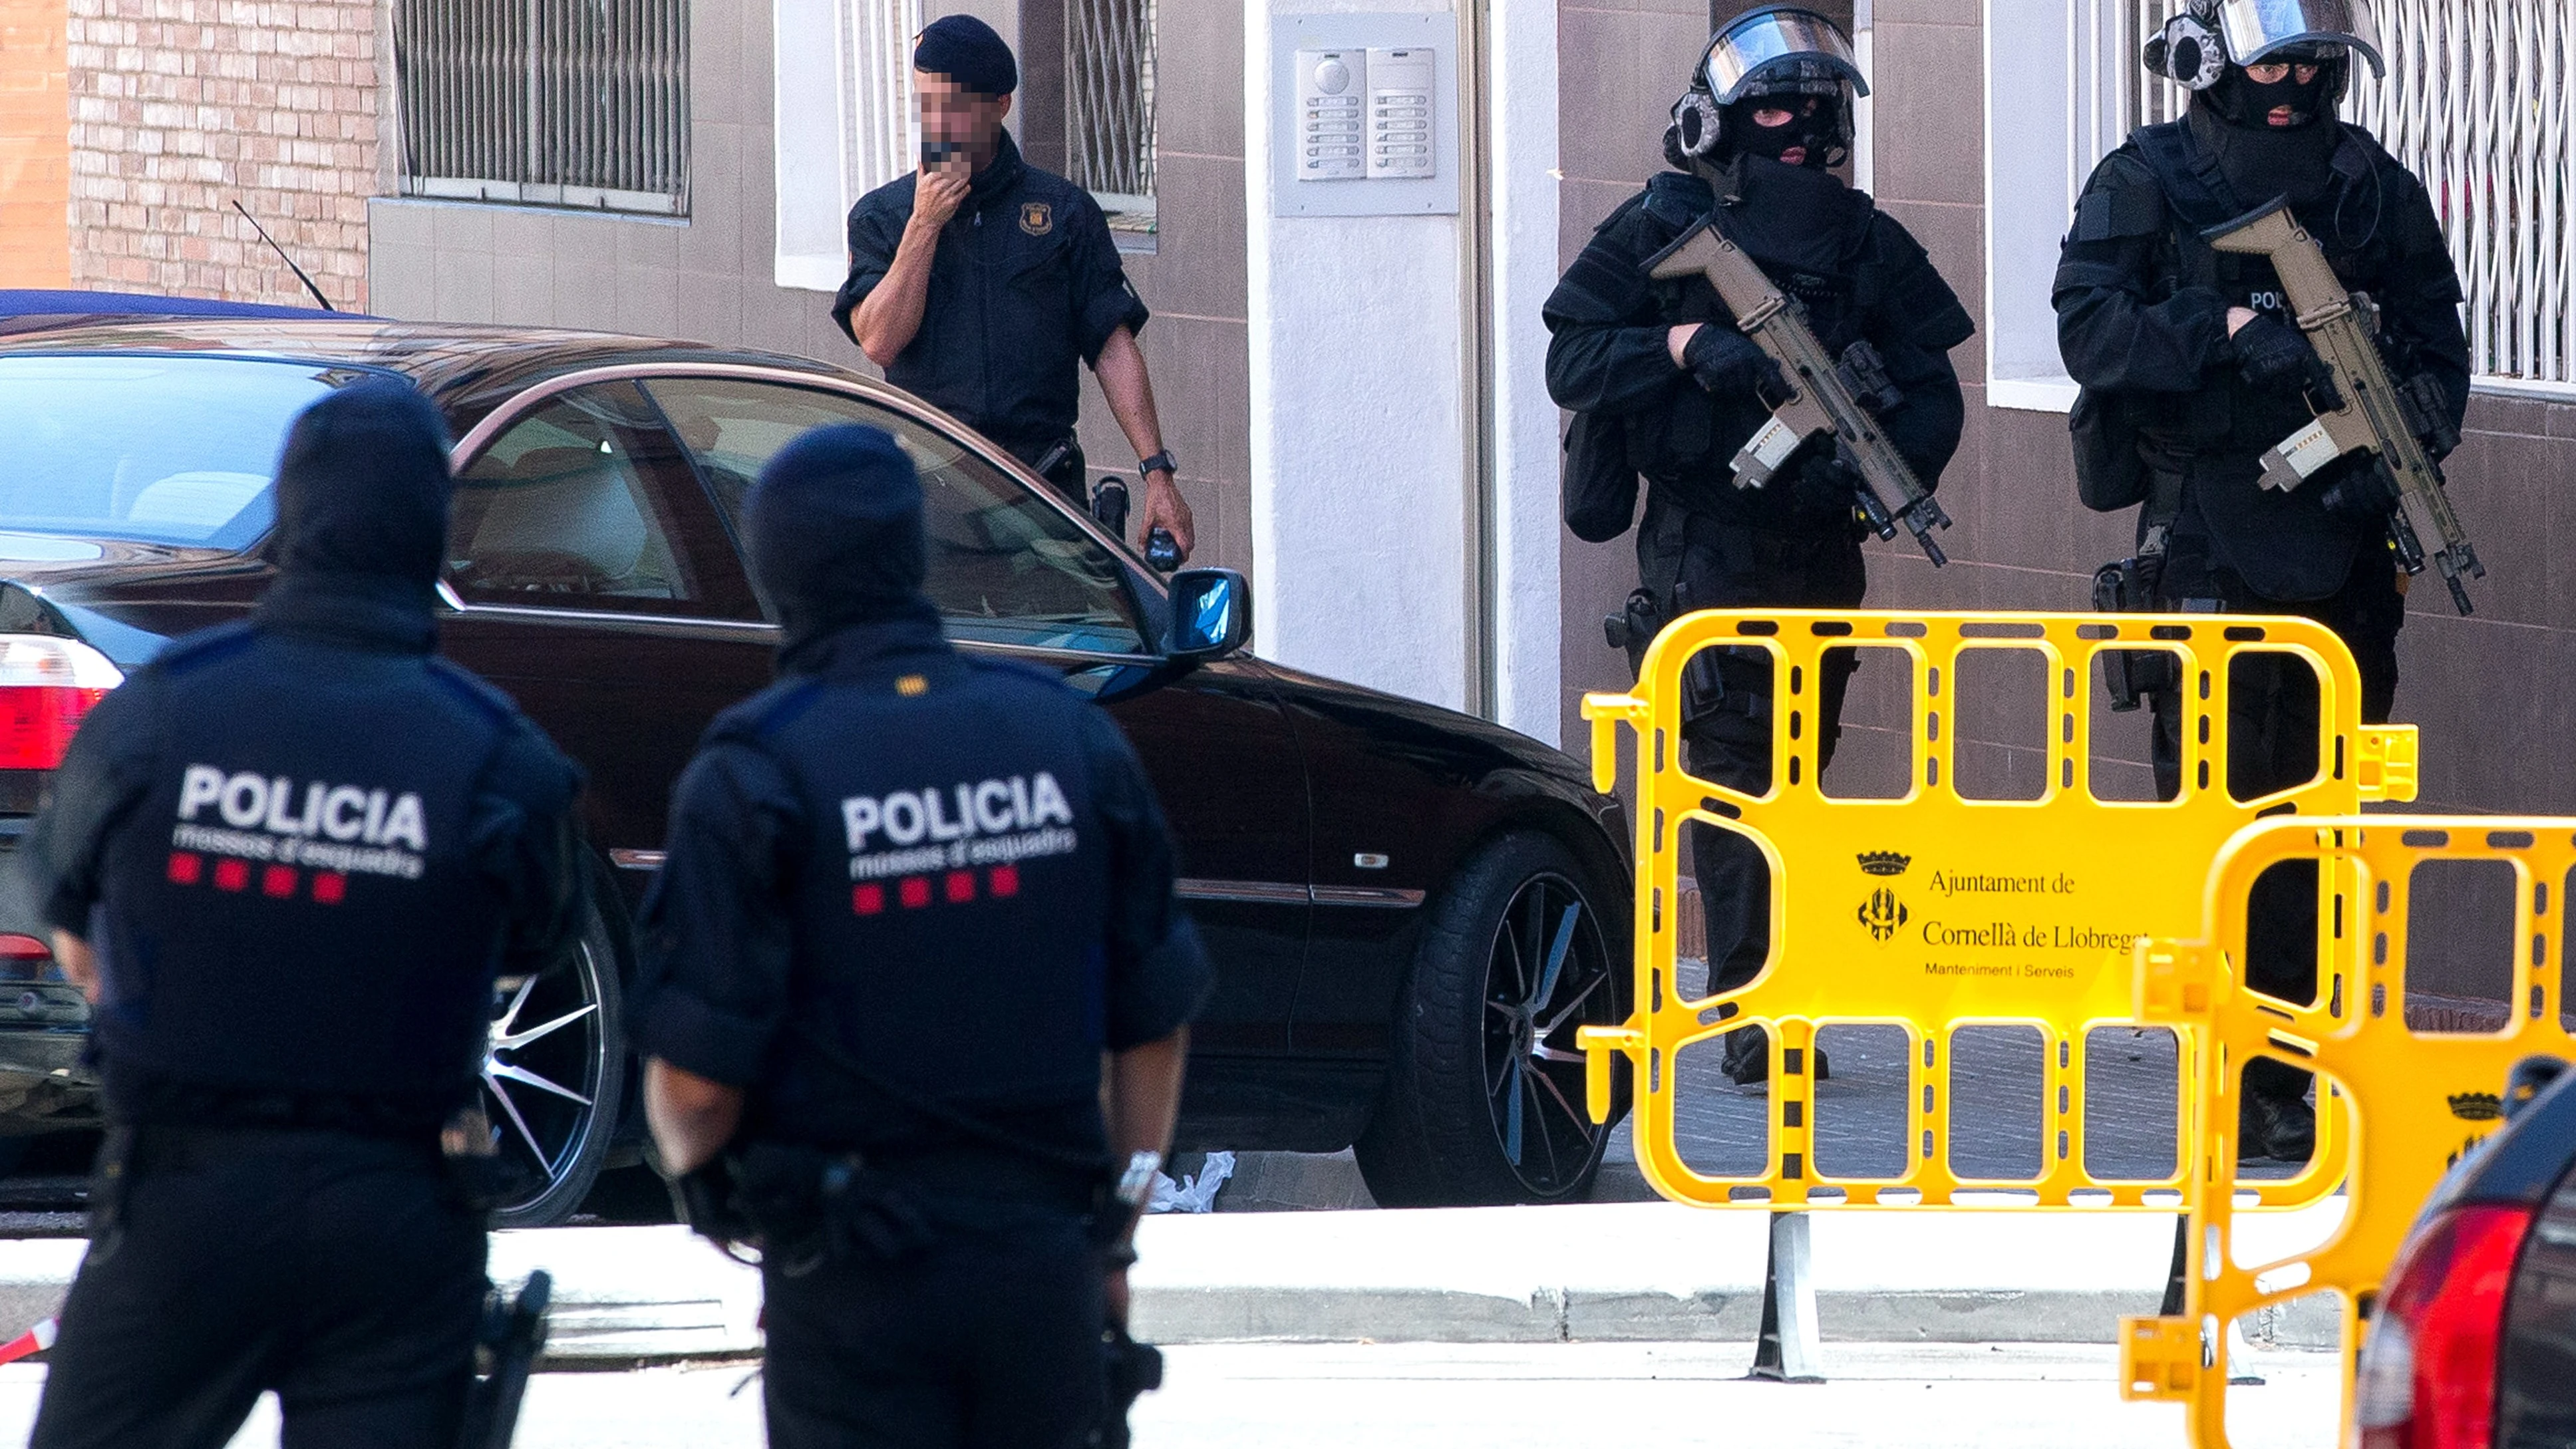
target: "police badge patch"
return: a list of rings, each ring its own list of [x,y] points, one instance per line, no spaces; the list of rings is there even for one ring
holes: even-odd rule
[[[1042,202],[1027,202],[1022,205],[1019,215],[1019,224],[1024,233],[1033,236],[1046,236],[1052,231],[1052,212],[1050,204]]]

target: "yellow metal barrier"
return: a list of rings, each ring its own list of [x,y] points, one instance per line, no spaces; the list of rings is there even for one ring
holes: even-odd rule
[[[2344,1315],[2346,1443],[2349,1439],[2353,1364],[2364,1316],[2421,1206],[2453,1162],[2492,1128],[2506,1071],[2527,1054],[2570,1055],[2575,1048],[2564,990],[2565,893],[2576,884],[2576,820],[2383,816],[2262,822],[2229,840],[2210,872],[2204,929],[2192,939],[2141,942],[2133,970],[2139,1017],[2172,1025],[2200,1044],[2189,1157],[2195,1169],[2186,1202],[2193,1219],[2184,1315],[2126,1320],[2122,1336],[2123,1397],[2185,1402],[2195,1445],[2226,1446],[2227,1324],[2246,1313],[2324,1290],[2338,1294]],[[2316,1072],[2321,1125],[2340,1118],[2335,1149],[2320,1134],[2317,1173],[2346,1186],[2341,1225],[2323,1245],[2272,1263],[2237,1262],[2237,1098],[2244,1062],[2260,1055]],[[2440,884],[2418,881],[2418,867],[2443,862],[2501,862],[2514,880],[2511,929],[2486,942],[2494,958],[2475,963],[2491,986],[2509,983],[2482,1014],[2427,1002],[2409,979],[2411,920]],[[2260,995],[2238,979],[2248,937],[2248,896],[2264,870],[2292,861],[2317,861],[2322,922],[2317,1000],[2304,1006]],[[2442,945],[2455,954],[2480,943],[2436,925]]]
[[[2052,1205],[2107,1193],[2107,1205],[2170,1208],[2183,1172],[2153,1182],[2088,1177],[2083,1144],[2086,1034],[2096,1025],[2133,1023],[2130,952],[2137,938],[2195,930],[2210,860],[2229,835],[2264,811],[2339,816],[2367,801],[2413,798],[2416,739],[2412,727],[2361,725],[2357,670],[2332,632],[2300,618],[1836,611],[1703,611],[1673,622],[1649,649],[1635,694],[1587,696],[1597,788],[1615,785],[1619,722],[1635,732],[1635,1013],[1622,1026],[1584,1029],[1593,1113],[1607,1114],[1613,1057],[1626,1057],[1636,1086],[1635,1143],[1641,1171],[1666,1198],[1718,1206],[1741,1188],[1767,1188],[1770,1204],[1975,1201],[1979,1190],[2014,1189]],[[1753,983],[1718,996],[1685,1000],[1676,975],[1677,860],[1682,827],[1693,820],[1749,838],[1772,866],[1770,959]],[[1888,1178],[1830,1178],[1816,1171],[1809,1061],[1818,1028],[1826,1024],[1894,1025],[1907,1033],[1907,1168]],[[2045,1042],[2045,1139],[2037,1178],[2002,1180],[1961,1177],[1950,1163],[1953,1034],[1984,1024],[2034,1028]],[[1824,794],[1815,720],[1826,651],[1851,648],[1895,650],[1911,675],[1911,780],[1900,799],[1850,799]],[[2187,711],[2179,798],[2144,802],[2098,799],[2090,764],[2094,672],[2107,651],[2160,651],[2178,662]],[[1767,1169],[1743,1178],[1705,1174],[1686,1164],[1676,1142],[1677,1052],[1748,1023],[1770,1028]],[[2260,650],[2296,655],[2317,674],[2322,725],[2317,779],[2277,795],[2237,802],[2225,788],[2230,661]],[[1961,667],[1992,651],[2035,651],[2045,666],[2045,778],[2034,799],[1965,798],[1954,761]],[[1684,769],[1680,705],[1683,668],[1700,649],[1758,649],[1772,660],[1774,769],[1760,796],[1720,787]],[[2258,1188],[2269,1203],[2309,1202],[2333,1185],[2313,1171]]]

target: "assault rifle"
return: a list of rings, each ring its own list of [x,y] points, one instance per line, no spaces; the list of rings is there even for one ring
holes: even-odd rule
[[[2426,377],[2402,386],[2393,383],[2375,341],[2378,310],[2365,293],[2348,291],[2311,235],[2295,221],[2285,197],[2239,220],[2208,229],[2203,237],[2216,251],[2263,257],[2272,264],[2297,324],[2331,374],[2339,405],[2322,409],[2313,390],[2308,401],[2317,418],[2263,456],[2262,486],[2287,493],[2346,455],[2368,453],[2367,468],[2340,485],[2364,488],[2372,505],[2383,508],[2398,564],[2410,575],[2422,573],[2428,561],[2422,540],[2428,528],[2443,544],[2431,555],[2462,616],[2474,612],[2462,579],[2486,573],[2447,499],[2441,475],[2423,440],[2430,436],[2450,436],[2439,389]]]
[[[1779,365],[1790,393],[1732,461],[1735,483],[1740,488],[1762,488],[1803,444],[1820,434],[1832,436],[1839,458],[1856,474],[1855,502],[1878,538],[1892,539],[1903,522],[1937,568],[1948,561],[1932,532],[1953,522],[1879,427],[1873,411],[1895,407],[1903,399],[1885,375],[1882,359],[1866,341],[1856,342],[1837,360],[1816,337],[1801,303],[1778,287],[1759,265],[1721,232],[1715,214],[1649,261],[1645,269],[1658,281],[1698,274],[1705,276],[1734,317],[1737,327]]]

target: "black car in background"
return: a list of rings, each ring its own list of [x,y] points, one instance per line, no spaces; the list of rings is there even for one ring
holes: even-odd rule
[[[2465,1158],[2432,1196],[2380,1291],[2359,1359],[2354,1405],[2358,1449],[2557,1449],[2576,1443],[2576,1074],[2554,1059],[2534,1058],[2517,1067],[2503,1094],[2506,1124]]]
[[[0,844],[21,834],[81,712],[174,635],[241,616],[270,581],[271,473],[291,417],[326,390],[378,372],[409,377],[448,417],[459,479],[440,618],[442,651],[505,689],[585,767],[598,905],[577,963],[547,976],[499,983],[484,1081],[494,1124],[525,1175],[509,1224],[561,1221],[606,1166],[631,1158],[641,1130],[619,1019],[633,910],[659,861],[668,789],[709,718],[769,680],[776,632],[743,568],[737,525],[746,490],[768,456],[809,427],[855,419],[889,429],[920,465],[929,502],[930,589],[963,648],[1051,667],[1110,708],[1146,760],[1178,838],[1185,895],[1219,965],[1220,990],[1195,1033],[1181,1145],[1328,1152],[1356,1144],[1372,1192],[1386,1204],[1555,1201],[1586,1193],[1607,1136],[1584,1115],[1577,1027],[1622,1019],[1630,880],[1620,811],[1566,755],[1479,719],[1279,667],[1237,649],[1252,601],[1233,576],[1239,626],[1217,650],[1172,648],[1172,584],[977,435],[884,383],[805,359],[647,339],[190,304],[198,315],[162,315],[153,299],[0,293]],[[52,964],[33,920],[12,919],[0,933],[0,1133],[95,1125],[95,1079],[83,1062],[86,1007]]]

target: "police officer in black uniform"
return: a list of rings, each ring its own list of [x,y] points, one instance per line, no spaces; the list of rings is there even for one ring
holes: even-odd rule
[[[1109,716],[1049,674],[960,655],[924,595],[923,497],[912,464],[882,430],[846,424],[809,433],[772,459],[747,504],[750,560],[785,629],[777,684],[719,717],[675,790],[667,864],[645,908],[638,1046],[648,1056],[647,1103],[665,1171],[690,1174],[725,1149],[764,1251],[769,1439],[773,1445],[1075,1446],[1103,1421],[1103,1312],[1122,1316],[1132,1206],[1103,1195],[1113,1161],[1136,1199],[1170,1140],[1190,1020],[1213,979],[1192,927],[1174,905],[1172,852],[1144,771]]]
[[[1078,505],[1087,505],[1083,454],[1074,435],[1079,401],[1078,362],[1092,366],[1120,428],[1136,451],[1146,492],[1138,538],[1166,529],[1185,559],[1193,544],[1192,517],[1174,482],[1174,458],[1164,445],[1147,367],[1137,337],[1150,315],[1126,277],[1102,209],[1081,186],[1027,164],[1005,126],[1019,75],[1010,49],[985,22],[963,15],[941,18],[921,32],[914,58],[925,152],[921,169],[861,197],[848,218],[851,271],[835,298],[832,317],[895,384],[956,415],[1033,467]]]
[[[2145,128],[2100,164],[2083,193],[2053,287],[2068,374],[2109,409],[2078,413],[2120,464],[2141,463],[2138,579],[2153,592],[2136,607],[2310,616],[2331,628],[2349,645],[2360,671],[2362,719],[2383,723],[2393,707],[2404,591],[2386,536],[2386,508],[2343,466],[2284,493],[2260,487],[2260,456],[2309,423],[2332,388],[2319,357],[2284,311],[2279,280],[2266,259],[2215,252],[2201,234],[2283,196],[2346,283],[2379,303],[2382,352],[2395,379],[2429,378],[2440,401],[2426,441],[2437,457],[2455,442],[2469,393],[2468,353],[2458,309],[2463,293],[2425,188],[2365,130],[2336,117],[2356,54],[2383,69],[2365,0],[2285,0],[2257,7],[2195,0],[2146,46],[2147,68],[2191,89],[2183,119]],[[2319,772],[2319,699],[2313,672],[2290,659],[2256,656],[2232,665],[2228,789],[2248,800],[2309,781]],[[2313,867],[2272,871],[2257,890],[2248,974],[2257,989],[2298,1001],[2315,993]],[[2240,1135],[2245,1154],[2304,1161],[2313,1145],[2308,1073],[2262,1060],[2248,1064]],[[2155,768],[2168,799],[2179,789],[2181,702],[2163,689],[2153,695]]]
[[[457,1439],[485,1291],[485,1224],[442,1159],[441,1132],[471,1133],[496,972],[539,973],[573,949],[586,909],[573,811],[578,772],[504,696],[433,655],[432,588],[443,553],[450,489],[442,421],[406,384],[355,382],[307,409],[289,434],[277,480],[280,576],[248,621],[182,637],[105,698],[76,735],[26,853],[62,965],[91,997],[110,1131],[93,1194],[93,1240],[67,1302],[32,1442],[35,1446],[222,1446],[264,1390],[279,1394],[288,1444],[448,1449]]]
[[[1967,313],[1907,229],[1832,174],[1851,144],[1853,93],[1867,91],[1846,39],[1827,19],[1796,6],[1770,5],[1745,13],[1712,40],[1664,138],[1668,169],[1603,222],[1547,303],[1549,392],[1561,407],[1622,422],[1628,463],[1649,487],[1637,543],[1641,585],[1629,608],[1632,663],[1659,622],[1693,609],[1742,606],[1855,607],[1867,583],[1852,477],[1828,445],[1811,444],[1761,490],[1734,487],[1729,463],[1766,418],[1778,368],[1741,332],[1704,278],[1653,282],[1646,263],[1715,211],[1725,232],[1803,303],[1819,339],[1835,353],[1862,339],[1877,348],[1903,401],[1881,417],[1886,432],[1929,488],[1955,452],[1963,424],[1962,396],[1947,353],[1974,332]],[[1759,793],[1771,770],[1771,667],[1765,654],[1718,650],[1684,708],[1689,768],[1714,782]],[[1692,856],[1706,914],[1712,991],[1750,981],[1768,956],[1768,865],[1742,837],[1695,826]],[[1830,654],[1821,680],[1820,759],[1831,758],[1854,656]],[[1764,1033],[1743,1029],[1725,1037],[1728,1073],[1747,1085],[1768,1075]]]

